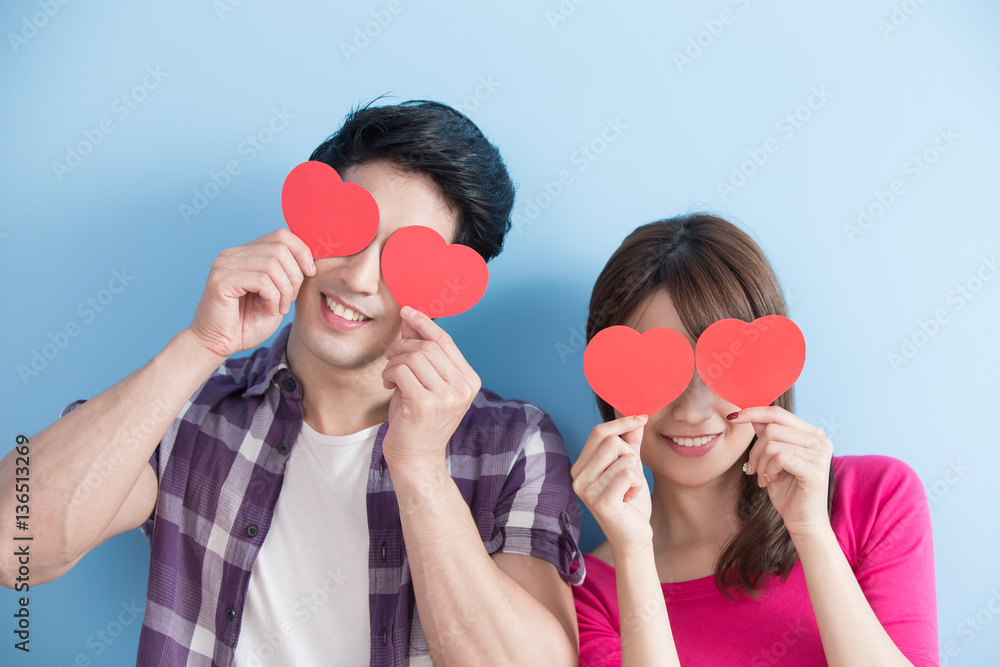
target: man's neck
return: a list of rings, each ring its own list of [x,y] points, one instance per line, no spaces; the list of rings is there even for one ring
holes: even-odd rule
[[[382,358],[357,369],[343,369],[334,367],[313,355],[295,336],[292,330],[286,350],[286,357],[290,368],[302,385],[302,405],[304,421],[317,432],[327,435],[348,435],[385,421],[388,417],[389,402],[393,391],[384,388],[381,376],[386,360]]]

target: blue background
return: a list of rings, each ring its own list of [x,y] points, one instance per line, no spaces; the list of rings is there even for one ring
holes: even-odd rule
[[[945,665],[993,665],[1000,654],[1000,621],[987,605],[1000,588],[996,374],[1000,282],[984,263],[1000,250],[995,198],[1000,148],[999,5],[983,1],[704,2],[612,3],[555,1],[484,7],[470,3],[292,2],[56,3],[15,1],[0,9],[3,143],[0,236],[3,438],[10,449],[18,432],[38,433],[73,399],[93,396],[143,364],[192,318],[210,263],[221,249],[252,240],[282,225],[279,197],[282,178],[337,126],[350,107],[382,94],[440,100],[465,110],[500,148],[519,187],[513,230],[481,306],[444,323],[490,389],[539,404],[552,414],[574,459],[598,415],[582,371],[582,330],[590,287],[604,263],[627,232],[649,220],[701,209],[719,212],[747,229],[770,256],[810,351],[798,388],[798,413],[831,434],[837,454],[878,453],[902,458],[918,472],[930,497],[935,542],[941,647]],[[98,548],[61,579],[31,590],[32,650],[30,658],[11,647],[16,594],[0,590],[0,663],[121,665],[135,661],[139,619],[108,646],[94,634],[114,623],[123,603],[143,604],[149,551],[142,534],[134,530]],[[71,321],[81,330],[37,376],[23,380],[17,370]],[[232,159],[242,170],[188,223],[179,212]],[[89,321],[77,305],[99,293],[122,268],[135,278]],[[105,120],[114,127],[68,174],[52,167]],[[267,126],[276,108],[295,116],[252,158],[241,144]],[[905,188],[860,234],[848,234],[862,207],[875,212],[895,179]],[[148,67],[166,74],[132,109],[114,101],[142,83]],[[760,167],[748,162],[770,138],[777,148]],[[584,548],[601,541],[595,522],[585,517]],[[922,337],[921,324],[943,309],[947,321]],[[894,366],[889,353],[902,354],[905,338],[915,344],[912,357]],[[953,135],[943,153],[932,147],[939,131]],[[955,288],[978,289],[960,308]],[[830,95],[804,108],[814,88]],[[928,151],[924,171],[911,160]],[[979,631],[963,623],[979,614]],[[734,169],[753,174],[731,182]],[[719,182],[740,185],[721,193]]]

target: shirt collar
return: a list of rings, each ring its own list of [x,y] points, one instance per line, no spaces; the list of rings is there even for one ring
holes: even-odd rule
[[[293,377],[287,362],[286,351],[287,344],[292,324],[288,324],[280,332],[261,362],[255,363],[248,373],[248,389],[243,393],[243,397],[262,395],[269,385],[276,374],[283,369],[288,370],[288,374]]]

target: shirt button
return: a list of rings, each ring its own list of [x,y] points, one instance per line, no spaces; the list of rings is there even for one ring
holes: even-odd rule
[[[277,450],[279,454],[283,455],[287,455],[290,450],[289,444],[282,442],[277,446]]]
[[[381,547],[381,556],[383,561],[386,561],[386,545],[383,543]]]
[[[385,646],[388,642],[388,634],[387,629],[383,629],[382,634],[382,642]]]
[[[248,536],[252,538],[257,536],[258,532],[258,526],[252,524],[247,527],[246,532]]]
[[[225,612],[226,618],[229,620],[233,620],[235,617],[235,610],[231,607],[227,607],[226,611]]]
[[[283,385],[284,389],[290,392],[294,391],[296,387],[296,381],[290,378],[283,381]]]

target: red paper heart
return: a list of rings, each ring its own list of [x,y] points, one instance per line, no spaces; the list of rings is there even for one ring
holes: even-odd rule
[[[794,384],[803,369],[805,358],[805,340],[799,328],[789,318],[769,314],[750,323],[735,319],[722,319],[710,325],[698,339],[695,354],[698,372],[705,384],[719,396],[741,408],[769,405]]]
[[[485,292],[489,277],[487,265],[481,256],[471,248],[458,244],[448,245],[442,236],[429,227],[414,225],[397,230],[387,241],[381,253],[382,276],[388,288],[400,307],[409,306],[433,318],[456,315],[469,309],[479,301]]]
[[[353,255],[368,246],[376,235],[379,218],[378,206],[372,195],[362,186],[352,183],[344,183],[337,172],[327,164],[317,161],[309,161],[297,165],[284,180],[281,197],[283,215],[290,230],[308,245],[315,259]]]
[[[598,332],[586,347],[583,360],[585,376],[595,393],[624,415],[653,414],[679,397],[686,389],[694,373],[694,353],[688,340],[678,331],[664,327],[651,328],[641,334],[628,326],[612,326]]]

